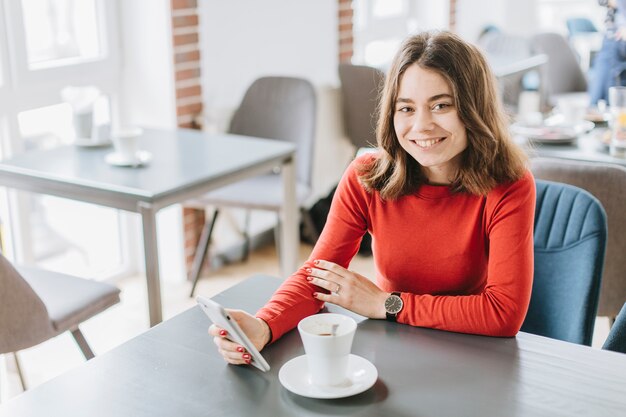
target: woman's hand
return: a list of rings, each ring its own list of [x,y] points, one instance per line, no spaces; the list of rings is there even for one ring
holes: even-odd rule
[[[231,318],[236,321],[239,326],[259,352],[270,340],[270,330],[268,325],[261,319],[257,318],[242,310],[236,310],[226,309]],[[209,328],[208,333],[214,337],[214,342],[217,346],[219,352],[227,362],[235,365],[246,364],[250,364],[252,358],[249,352],[246,351],[244,347],[237,343],[228,340],[228,335],[225,330],[213,324]]]
[[[317,259],[314,263],[315,267],[307,270],[307,280],[313,284],[329,291],[329,295],[321,292],[314,293],[314,297],[322,301],[333,303],[359,314],[369,318],[381,319],[386,317],[384,306],[385,301],[389,294],[381,290],[369,279],[357,273],[348,270],[332,262]]]

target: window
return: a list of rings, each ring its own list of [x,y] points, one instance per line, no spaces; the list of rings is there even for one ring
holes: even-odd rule
[[[93,86],[106,93],[97,105],[105,110],[98,113],[100,117],[109,118],[109,101],[116,100],[119,78],[118,54],[114,28],[117,5],[116,0],[0,0],[0,112],[0,157],[43,148],[67,145],[74,139],[71,105],[63,102],[61,91],[68,86]],[[0,218],[2,222],[2,240],[14,258],[29,263],[43,264],[47,267],[85,276],[105,278],[116,275],[130,269],[135,260],[127,258],[121,249],[126,230],[116,210],[54,197],[1,190]]]
[[[403,39],[411,33],[423,30],[448,27],[449,2],[437,2],[422,0],[355,0],[353,4],[354,10],[354,50],[353,63],[369,65],[383,69],[388,66]]]
[[[42,68],[53,65],[62,65],[66,62],[73,60],[79,61],[97,58],[102,55],[100,46],[99,23],[95,0],[21,0],[24,33],[26,42],[27,60],[30,69]]]

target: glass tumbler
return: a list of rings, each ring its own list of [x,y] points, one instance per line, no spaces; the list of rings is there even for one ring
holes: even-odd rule
[[[611,132],[610,153],[612,156],[626,158],[626,87],[619,86],[609,87],[609,104],[611,116]]]

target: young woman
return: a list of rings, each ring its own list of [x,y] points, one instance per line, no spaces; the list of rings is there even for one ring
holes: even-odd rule
[[[477,49],[450,32],[429,32],[410,37],[403,44],[395,57],[387,76],[379,107],[377,152],[359,157],[349,166],[336,191],[325,228],[308,261],[283,283],[266,305],[253,316],[241,311],[233,311],[232,315],[259,349],[295,327],[302,318],[318,312],[326,302],[333,303],[370,318],[444,330],[493,336],[513,336],[519,331],[527,310],[531,292],[533,268],[533,224],[535,201],[535,184],[525,165],[525,155],[510,139],[505,116],[497,96],[495,80],[484,58]],[[347,268],[367,230],[373,235],[373,250],[377,271],[375,282]],[[234,364],[249,363],[250,357],[240,346],[227,340],[223,330],[213,326],[209,330],[225,360]]]

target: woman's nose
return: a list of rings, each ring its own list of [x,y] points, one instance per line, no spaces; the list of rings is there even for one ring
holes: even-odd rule
[[[433,129],[434,125],[432,115],[429,111],[423,110],[419,110],[415,112],[415,116],[413,122],[412,129],[418,132],[425,131],[429,131]]]

